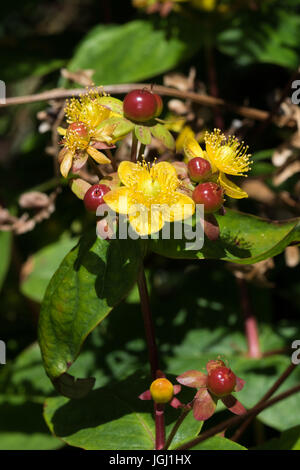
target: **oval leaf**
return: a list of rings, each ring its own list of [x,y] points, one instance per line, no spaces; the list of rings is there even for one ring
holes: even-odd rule
[[[149,381],[135,373],[123,381],[94,390],[88,396],[80,401],[70,400],[63,397],[56,397],[47,399],[44,410],[44,417],[52,433],[60,438],[69,445],[90,450],[153,450],[155,441],[155,424],[153,418],[153,402],[147,402],[138,399],[139,393],[149,387]],[[197,436],[201,429],[203,423],[195,420],[190,412],[180,427],[169,449],[174,449]],[[166,435],[168,436],[180,413],[168,406],[167,411],[168,419],[166,429]]]
[[[282,252],[291,242],[300,241],[300,229],[299,219],[295,219],[283,221],[272,221],[232,210],[226,208],[226,216],[215,215],[220,228],[220,235],[217,241],[205,240],[202,249],[190,249],[191,241],[184,238],[167,240],[157,239],[150,239],[150,246],[153,251],[161,255],[172,258],[199,259],[220,259],[241,264],[251,264],[274,256]],[[191,222],[193,230],[195,229],[196,221],[195,216]]]
[[[149,128],[145,126],[141,125],[136,125],[135,128],[135,134],[137,138],[141,143],[145,145],[149,145],[151,142],[151,133]]]
[[[80,242],[65,258],[50,282],[42,305],[39,323],[39,339],[45,370],[53,382],[66,372],[78,355],[81,347],[86,337],[109,313],[115,305],[119,303],[128,292],[136,280],[141,260],[140,242],[130,240],[112,240],[108,241],[96,238],[96,235],[92,234],[82,238]]]
[[[157,124],[151,128],[151,132],[154,137],[158,140],[167,148],[171,150],[175,150],[175,141],[171,133],[170,132],[164,125],[161,124]]]
[[[196,41],[194,36],[197,26],[191,19],[187,22],[178,17],[169,22],[166,30],[165,21],[161,20],[162,28],[158,21],[146,20],[140,20],[129,22],[123,25],[99,25],[92,29],[84,38],[79,45],[72,59],[67,68],[71,71],[76,71],[80,69],[91,69],[95,70],[93,77],[94,82],[100,85],[132,82],[149,78],[171,69],[181,61],[189,58],[201,46],[200,42]]]

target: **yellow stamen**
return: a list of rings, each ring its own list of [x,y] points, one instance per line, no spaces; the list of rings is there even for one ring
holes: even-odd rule
[[[232,175],[237,175],[241,176],[251,169],[251,164],[250,155],[247,154],[248,146],[245,146],[243,142],[239,142],[235,136],[230,136],[226,137],[219,129],[214,129],[214,133],[206,133],[204,138],[206,146],[206,151],[209,159],[218,170],[224,173]]]

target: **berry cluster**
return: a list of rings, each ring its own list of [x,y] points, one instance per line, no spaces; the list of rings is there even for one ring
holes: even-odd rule
[[[196,204],[204,204],[204,211],[206,214],[215,212],[220,209],[224,202],[223,195],[223,191],[221,187],[214,182],[209,181],[212,176],[212,170],[211,165],[209,161],[201,157],[196,157],[189,160],[188,165],[188,172],[191,180],[196,183],[200,183],[194,189],[192,197]]]

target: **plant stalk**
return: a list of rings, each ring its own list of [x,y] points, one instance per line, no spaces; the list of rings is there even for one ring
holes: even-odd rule
[[[137,280],[143,316],[146,339],[149,359],[152,379],[153,380],[157,379],[156,374],[159,367],[158,362],[158,352],[155,338],[154,323],[150,307],[150,303],[144,269],[142,266]],[[154,403],[155,429],[155,433],[156,437],[155,448],[157,450],[163,449],[165,442],[165,433],[164,410],[164,406]]]
[[[221,432],[225,429],[231,426],[236,425],[242,422],[250,417],[254,417],[262,411],[267,408],[292,395],[300,392],[300,385],[296,385],[298,386],[293,387],[271,399],[255,406],[243,415],[235,416],[219,424],[208,430],[202,434],[198,437],[192,440],[177,448],[177,450],[184,450],[189,449],[195,446],[199,443],[204,441],[209,438]]]
[[[256,406],[260,405],[266,401],[274,394],[284,381],[288,378],[295,368],[297,366],[294,364],[290,364],[288,367],[268,391],[261,399]],[[236,441],[238,441],[246,429],[251,423],[254,418],[254,416],[250,416],[246,421],[244,421],[231,438],[231,440]]]
[[[167,450],[171,444],[175,435],[176,435],[178,429],[192,408],[190,406],[188,409],[188,407],[184,409],[181,414],[178,418],[174,426],[171,431],[169,436],[164,447],[165,450]]]
[[[137,151],[138,141],[134,131],[133,129],[132,134],[132,138],[131,155],[131,161],[134,163],[136,163],[137,159]]]
[[[262,356],[259,341],[259,336],[256,318],[252,310],[249,297],[248,291],[247,284],[245,280],[240,278],[236,278],[240,293],[240,298],[244,319],[244,323],[245,331],[248,347],[248,356],[252,358],[261,358]]]
[[[164,405],[155,403],[154,405],[155,421],[156,438],[155,447],[156,450],[160,450],[164,448],[165,444],[165,426],[164,409]]]

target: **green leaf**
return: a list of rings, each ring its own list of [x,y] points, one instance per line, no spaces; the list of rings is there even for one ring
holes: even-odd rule
[[[5,278],[9,266],[11,254],[11,247],[12,237],[10,232],[6,232],[2,231],[0,233],[0,248],[1,246],[0,253],[0,291]]]
[[[93,81],[100,85],[123,83],[136,81],[150,78],[173,68],[180,62],[187,59],[202,45],[195,40],[193,34],[196,30],[196,24],[190,19],[188,23],[179,17],[167,22],[161,20],[154,22],[150,20],[137,20],[121,25],[99,25],[93,28],[84,38],[78,46],[74,55],[67,68],[71,71],[76,71],[80,69],[94,69]]]
[[[36,402],[26,397],[6,396],[0,395],[0,450],[47,450],[61,448],[61,442],[50,434],[42,418],[42,413],[43,407],[42,403]]]
[[[45,399],[53,390],[52,384],[47,377],[42,365],[40,350],[37,343],[24,351],[16,358],[12,362],[8,362],[5,367],[0,369],[0,382],[1,386],[0,403],[0,450],[37,450],[56,449],[62,446],[61,442],[51,436],[42,418],[43,407],[43,403]]]
[[[70,445],[90,450],[150,450],[154,448],[155,430],[153,415],[153,401],[141,401],[137,396],[149,388],[149,381],[137,373],[125,380],[90,392],[89,396],[79,401],[71,401],[63,397],[51,398],[46,401],[44,411],[44,417],[51,431]],[[193,419],[192,412],[186,419],[186,423],[181,425],[171,448],[177,447],[196,436],[200,431],[202,424]],[[167,421],[167,436],[181,412],[166,405]]]
[[[117,113],[121,115],[123,115],[123,102],[120,100],[111,96],[101,96],[103,97],[99,98],[99,103],[105,106],[106,106],[114,112]]]
[[[248,409],[255,405],[271,387],[290,364],[290,357],[275,355],[258,359],[254,359],[243,356],[240,347],[242,339],[242,333],[231,333],[224,328],[194,330],[187,335],[183,343],[174,350],[172,357],[166,358],[167,370],[176,375],[188,369],[194,369],[203,371],[208,360],[214,359],[221,355],[222,359],[226,361],[235,374],[245,380],[245,388],[236,394],[237,399]],[[257,419],[269,426],[282,431],[298,425],[300,419],[299,394],[296,394],[268,408],[258,415]],[[296,368],[292,375],[286,380],[277,393],[280,393],[298,384],[300,379],[300,371]],[[218,403],[217,412],[225,409],[220,400]],[[211,314],[213,322],[217,318]],[[233,344],[236,350],[231,349]],[[227,411],[229,418],[231,412]]]
[[[42,305],[39,323],[39,341],[42,353],[45,369],[49,377],[54,381],[64,374],[79,354],[81,346],[89,333],[99,324],[130,290],[136,280],[141,261],[141,246],[138,241],[113,239],[109,241],[97,238],[93,233],[82,238],[80,242],[65,258],[53,277],[49,285]]]
[[[258,62],[275,64],[290,68],[294,68],[298,66],[300,31],[300,16],[294,10],[286,8],[274,8],[270,2],[270,7],[264,14],[260,12],[246,12],[235,16],[232,20],[230,25],[223,29],[217,38],[217,43],[221,52],[233,56],[238,64],[245,65]]]
[[[239,450],[239,451],[243,450],[247,450],[246,448],[226,438],[218,436],[215,436],[202,442],[196,445],[195,447],[191,448],[191,450]]]
[[[255,447],[255,450],[300,450],[300,426],[296,426],[283,432],[280,437],[281,438],[276,438],[272,439],[257,447]]]
[[[274,256],[282,252],[291,242],[300,241],[299,219],[295,219],[277,222],[238,212],[230,209],[226,209],[226,215],[222,216],[216,215],[220,228],[220,238],[216,241],[212,241],[205,239],[202,249],[189,249],[188,245],[192,241],[185,238],[167,240],[159,239],[150,239],[150,246],[152,251],[166,257],[175,258],[198,259],[219,259],[241,264],[251,264]],[[194,216],[191,224],[193,229],[195,229],[196,220]]]
[[[136,125],[135,128],[135,134],[137,138],[141,143],[145,145],[149,145],[151,142],[151,133],[149,128],[145,126],[141,125]]]
[[[167,148],[171,150],[175,150],[175,141],[171,133],[170,132],[164,125],[160,124],[156,124],[155,126],[151,127],[151,132],[153,136],[157,139]]]
[[[37,302],[41,302],[44,296],[48,283],[68,251],[73,247],[76,242],[76,240],[66,237],[62,237],[59,241],[53,244],[49,245],[37,252],[27,261],[25,270],[27,275],[21,285],[21,289],[22,293]]]
[[[119,139],[123,137],[133,130],[134,128],[134,124],[130,121],[124,118],[120,117],[113,117],[103,121],[102,122],[98,127],[97,129],[101,131],[105,131],[107,129],[113,129],[110,133],[114,139]]]

